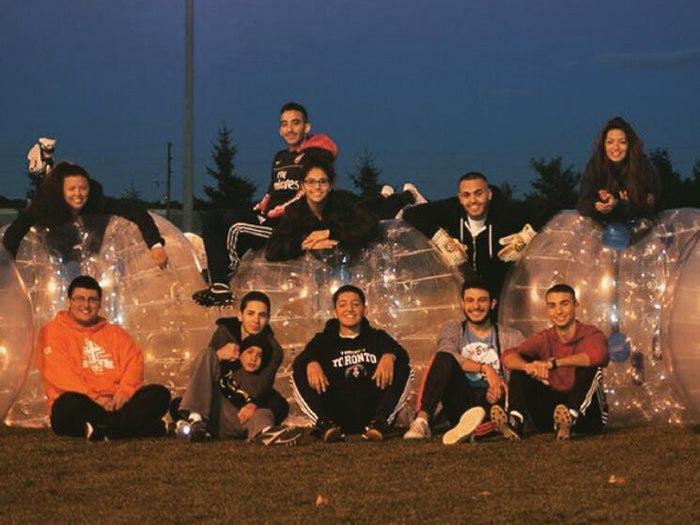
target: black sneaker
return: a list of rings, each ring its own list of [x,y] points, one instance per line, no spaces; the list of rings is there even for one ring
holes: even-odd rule
[[[107,429],[105,425],[92,424],[86,421],[85,426],[85,436],[86,440],[91,442],[104,441],[108,441],[107,433]]]
[[[332,443],[345,441],[345,436],[338,425],[328,420],[319,420],[312,432],[312,434],[325,443]]]
[[[180,405],[182,400],[182,396],[178,396],[171,399],[169,406],[168,412],[172,421],[176,422],[184,418],[179,412]]]
[[[234,297],[228,285],[221,283],[215,283],[208,288],[195,292],[192,297],[195,302],[204,307],[229,307],[233,305]]]
[[[302,437],[303,433],[302,429],[282,426],[275,426],[267,429],[256,436],[255,441],[265,446],[276,445],[281,445],[292,446],[296,444],[298,440]]]
[[[188,424],[190,429],[189,434],[189,438],[190,442],[201,442],[206,439],[208,434],[206,429],[206,425],[204,421],[200,420],[196,421],[193,421]]]
[[[503,408],[498,405],[491,406],[490,417],[497,430],[507,439],[513,441],[521,440],[522,435],[522,429],[523,423],[516,417],[508,415]]]
[[[365,431],[361,437],[366,440],[371,441],[379,442],[384,440],[384,437],[388,430],[388,426],[384,423],[378,420],[373,420],[365,427]]]

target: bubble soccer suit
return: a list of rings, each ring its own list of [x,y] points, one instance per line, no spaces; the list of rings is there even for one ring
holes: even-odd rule
[[[70,221],[52,228],[32,227],[18,245],[16,263],[34,307],[34,325],[37,330],[65,307],[67,287],[75,276],[82,274],[94,276],[103,288],[102,312],[108,321],[120,325],[130,333],[144,353],[144,372],[146,382],[163,384],[176,393],[183,390],[187,383],[189,367],[196,351],[206,346],[215,317],[190,302],[189,298],[202,279],[193,248],[181,232],[166,220],[154,215],[147,215],[168,248],[169,265],[164,271],[155,266],[137,225],[119,216],[94,213],[86,220]],[[19,396],[6,419],[7,424],[22,426],[44,426],[48,424],[46,402],[38,371],[31,369]]]
[[[601,224],[574,211],[565,211],[554,217],[533,240],[521,261],[514,267],[503,293],[500,317],[528,336],[548,326],[543,305],[544,292],[555,283],[567,283],[575,289],[579,303],[578,318],[601,329],[607,335],[611,362],[606,370],[605,385],[610,411],[610,422],[619,424],[655,421],[681,422],[690,420],[700,414],[696,387],[691,384],[691,378],[700,376],[700,353],[692,341],[700,340],[697,324],[698,306],[688,299],[697,286],[697,273],[693,277],[694,261],[698,260],[696,239],[700,230],[700,209],[681,209],[661,212],[654,221]],[[681,333],[685,339],[685,345],[680,344]]]
[[[12,257],[4,248],[0,247],[0,419],[4,419],[20,390],[28,370],[32,354],[34,338],[33,315],[31,304],[28,295]]]
[[[377,327],[386,331],[407,350],[417,380],[413,385],[420,384],[420,378],[435,351],[435,339],[438,326],[446,320],[460,315],[459,299],[461,279],[444,261],[439,251],[420,233],[402,221],[382,221],[379,238],[353,256],[340,249],[310,251],[295,260],[269,262],[261,251],[244,259],[230,286],[240,295],[252,290],[264,291],[272,301],[271,323],[279,340],[286,347],[285,358],[278,374],[277,389],[291,399],[289,382],[292,361],[333,314],[331,295],[343,284],[352,284],[362,289],[367,297],[366,317]],[[297,406],[291,405],[291,422],[304,423]]]

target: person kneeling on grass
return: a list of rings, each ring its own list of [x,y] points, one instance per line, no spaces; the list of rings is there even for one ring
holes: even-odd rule
[[[89,276],[79,276],[72,281],[68,289],[68,310],[59,312],[55,319],[42,327],[37,341],[36,364],[42,376],[50,410],[51,427],[56,434],[77,437],[83,436],[91,441],[135,437],[158,437],[166,434],[163,417],[167,411],[171,393],[163,386],[155,384],[144,386],[144,355],[126,331],[100,317],[102,290],[97,281]]]
[[[187,389],[181,400],[174,400],[171,409],[171,415],[177,422],[178,435],[188,437],[190,441],[202,441],[209,435],[222,438],[235,437],[258,441],[264,444],[294,444],[301,434],[300,430],[279,426],[290,410],[287,402],[273,387],[276,373],[283,359],[283,351],[269,326],[270,301],[266,293],[251,291],[242,298],[239,316],[217,319],[217,327],[208,346],[195,360]]]
[[[314,434],[325,442],[343,441],[346,433],[363,433],[363,438],[373,441],[382,441],[398,413],[405,403],[412,374],[409,365],[409,357],[405,349],[384,331],[373,328],[365,317],[365,295],[359,288],[345,284],[334,293],[333,300],[335,318],[328,321],[323,332],[316,334],[293,364],[292,387],[298,405],[314,426]]]
[[[577,302],[574,289],[565,284],[558,284],[551,287],[545,294],[548,316],[553,326],[534,335],[518,345],[505,351],[501,359],[503,365],[511,371],[509,382],[509,412],[497,405],[491,408],[491,418],[503,435],[510,440],[520,439],[526,413],[530,414],[535,425],[540,432],[554,431],[557,439],[569,439],[571,431],[584,432],[601,432],[607,420],[607,407],[602,381],[602,367],[606,367],[609,360],[606,337],[598,328],[576,321]]]
[[[438,333],[438,350],[430,364],[418,400],[417,415],[403,439],[423,439],[431,437],[430,422],[440,402],[452,427],[443,437],[443,444],[450,445],[461,442],[473,435],[480,438],[493,432],[493,425],[489,422],[481,424],[490,408],[496,404],[504,405],[506,397],[503,371],[500,362],[501,349],[515,346],[524,339],[518,330],[493,323],[491,317],[497,300],[491,296],[485,280],[474,277],[464,282],[462,288],[462,308],[467,320],[454,319],[447,321],[440,326]]]

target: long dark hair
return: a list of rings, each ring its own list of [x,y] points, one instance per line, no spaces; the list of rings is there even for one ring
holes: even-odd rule
[[[598,182],[599,188],[604,188],[609,192],[615,194],[622,189],[626,190],[631,205],[643,207],[647,205],[648,179],[655,169],[644,152],[642,140],[631,125],[621,117],[617,116],[608,121],[596,138],[592,154],[586,168],[586,174],[592,174]],[[612,162],[607,156],[605,150],[605,142],[607,135],[610,130],[620,130],[625,133],[628,145],[627,153],[624,159],[618,163]],[[620,188],[620,179],[625,186]],[[619,174],[619,179],[614,175]]]
[[[63,193],[64,179],[69,176],[81,176],[87,179],[89,186],[89,194],[84,206],[80,211],[80,214],[99,211],[104,198],[101,185],[91,178],[87,170],[80,165],[67,161],[61,161],[55,165],[49,176],[45,177],[33,197],[30,208],[39,225],[47,227],[57,226],[66,222],[72,218],[71,210],[65,200]]]

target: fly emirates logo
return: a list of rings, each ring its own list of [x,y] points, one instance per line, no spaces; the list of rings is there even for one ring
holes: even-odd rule
[[[115,367],[114,363],[108,353],[102,348],[89,339],[85,339],[85,344],[82,350],[82,368],[89,368],[95,375],[101,375],[105,369],[114,369]]]

